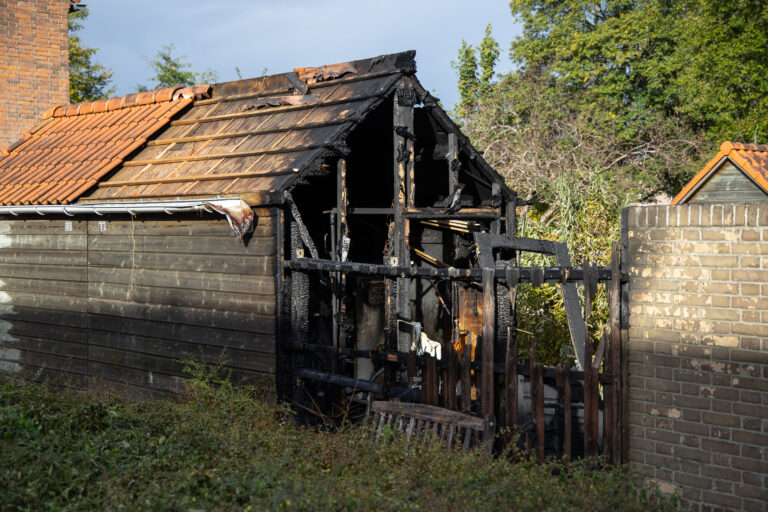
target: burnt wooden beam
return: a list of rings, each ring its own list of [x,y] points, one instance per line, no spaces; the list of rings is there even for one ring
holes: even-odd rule
[[[296,375],[301,378],[313,381],[342,386],[361,391],[383,395],[386,394],[392,397],[396,397],[402,400],[418,401],[420,398],[420,391],[416,389],[411,389],[391,386],[385,390],[385,385],[377,382],[334,374],[306,368],[297,370]]]
[[[452,132],[448,134],[448,149],[445,157],[448,161],[449,169],[448,183],[449,187],[449,195],[452,195],[459,183],[459,150],[458,141],[456,133]]]
[[[408,240],[409,226],[405,214],[406,209],[413,205],[415,188],[414,179],[414,119],[413,106],[416,101],[415,92],[406,78],[396,89],[393,104],[393,133],[394,193],[393,202],[394,208],[392,238],[389,243],[393,250],[396,265],[410,265],[410,255]],[[410,283],[407,276],[401,275],[396,278],[395,291],[395,316],[410,321]],[[403,351],[409,350],[412,342],[410,333],[398,333],[396,327],[392,332],[396,333],[398,350]]]
[[[457,212],[449,213],[444,209],[438,208],[408,208],[405,212],[405,217],[409,219],[499,219],[501,216],[501,209],[482,207],[476,208],[464,208]]]
[[[351,262],[339,262],[321,259],[303,258],[296,260],[283,261],[284,268],[295,270],[319,270],[329,272],[341,272],[351,274],[381,275],[387,277],[393,277],[404,276],[410,278],[439,278],[480,282],[482,278],[482,270],[477,268],[471,269],[392,266]],[[539,276],[544,282],[553,283],[572,283],[583,280],[583,270],[578,267],[514,267],[520,272],[519,281],[530,283]],[[611,281],[611,267],[598,267],[598,280],[603,281]],[[506,281],[507,268],[493,268],[495,279]]]
[[[482,272],[483,298],[482,350],[481,399],[482,415],[494,414],[494,370],[494,351],[496,299],[495,292],[495,277],[493,268],[483,268]]]

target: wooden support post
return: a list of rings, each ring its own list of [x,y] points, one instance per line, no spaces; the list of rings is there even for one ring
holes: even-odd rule
[[[426,363],[424,377],[422,384],[422,403],[430,405],[437,406],[439,402],[438,393],[438,375],[436,363],[436,359],[431,355],[425,357]]]
[[[532,406],[533,419],[536,427],[536,441],[537,459],[539,463],[544,463],[545,445],[545,426],[546,428],[544,405],[543,370],[537,359],[535,337],[531,336],[530,365],[530,383]]]
[[[414,162],[413,139],[414,125],[413,106],[416,100],[415,92],[410,82],[405,81],[396,90],[393,106],[394,168],[394,195],[393,199],[394,211],[394,227],[390,241],[391,253],[395,258],[396,266],[410,267],[410,253],[408,241],[409,227],[405,214],[406,208],[412,206],[414,194]],[[410,281],[406,278],[397,278],[396,283],[395,319],[390,319],[396,322],[396,318],[410,319]],[[398,351],[408,351],[411,346],[411,333],[397,333],[397,325],[390,325],[393,334],[399,338]]]
[[[495,298],[495,285],[494,270],[490,268],[483,268],[483,315],[482,338],[482,370],[481,393],[481,409],[482,415],[489,414],[494,414],[494,347],[495,325],[495,313],[496,309]]]
[[[407,355],[406,363],[408,383],[409,389],[413,384],[417,374],[417,356],[415,351],[409,351]]]
[[[459,155],[457,134],[451,131],[448,135],[448,153],[446,156],[449,168],[449,174],[448,185],[449,195],[453,194],[459,182]]]
[[[507,345],[505,367],[506,411],[506,416],[505,427],[514,427],[518,421],[518,380],[517,373],[518,351],[517,338],[513,328],[508,327],[507,334]]]
[[[505,203],[505,233],[507,237],[513,238],[517,238],[517,219],[516,214],[517,194],[513,192],[512,198]]]
[[[461,412],[469,413],[471,409],[472,386],[471,385],[471,339],[468,339],[468,343],[464,348],[461,360],[460,369],[460,374],[461,388],[462,394],[461,396],[462,402]]]
[[[451,346],[448,351],[448,369],[444,373],[443,388],[444,404],[446,408],[453,410],[457,410],[457,399],[456,388],[458,379],[459,367],[458,369],[459,357],[458,352]]]
[[[564,424],[563,441],[563,458],[564,462],[569,463],[571,459],[572,447],[572,416],[571,395],[570,372],[570,366],[568,362],[557,365],[557,385],[559,393],[559,398],[563,405]]]

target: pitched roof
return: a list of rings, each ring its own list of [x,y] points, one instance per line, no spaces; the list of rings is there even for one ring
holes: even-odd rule
[[[743,171],[759,186],[768,194],[768,145],[747,144],[726,141],[721,145],[720,150],[683,188],[672,200],[671,204],[681,204],[697,189],[699,184],[703,182],[720,167],[719,165],[725,158],[729,159]]]
[[[210,99],[196,101],[192,107],[170,123],[168,127],[94,190],[83,201],[154,199],[177,197],[209,197],[213,195],[240,195],[253,204],[262,201],[265,195],[284,191],[331,153],[344,154],[346,137],[358,123],[390,94],[403,74],[415,72],[414,51],[313,68],[299,68],[289,73],[214,85]]]
[[[0,154],[0,205],[36,204],[66,204],[75,200],[97,183],[100,178],[121,164],[126,157],[139,148],[153,135],[166,125],[170,119],[197,98],[207,94],[211,86],[182,87],[178,86],[110,99],[52,108],[45,115],[44,121],[19,141]]]
[[[148,200],[238,196],[253,205],[280,199],[282,192],[312,175],[325,172],[321,167],[328,157],[347,155],[346,137],[379,105],[392,97],[401,80],[407,79],[440,125],[459,136],[459,142],[482,173],[499,181],[505,194],[511,193],[497,174],[477,154],[466,137],[415,78],[415,52],[411,51],[350,62],[310,68],[297,68],[292,72],[207,86],[168,89],[53,109],[43,123],[0,157],[0,203],[5,205]]]

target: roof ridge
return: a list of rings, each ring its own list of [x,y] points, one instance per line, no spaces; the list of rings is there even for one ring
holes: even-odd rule
[[[210,96],[211,85],[206,84],[186,86],[180,85],[116,97],[75,104],[55,106],[45,112],[44,119],[66,117],[111,111],[142,105],[172,101],[180,98],[189,99],[202,99]]]
[[[726,143],[730,145],[731,149],[737,150],[748,151],[753,151],[768,152],[768,144],[752,144],[736,142],[730,142],[726,141],[721,148],[722,150]]]

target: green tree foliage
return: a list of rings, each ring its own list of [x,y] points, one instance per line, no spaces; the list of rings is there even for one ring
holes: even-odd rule
[[[205,83],[214,82],[218,79],[217,75],[214,71],[208,70],[201,72],[195,72],[190,70],[191,66],[184,55],[178,56],[173,56],[174,44],[161,47],[153,58],[147,60],[155,74],[150,79],[152,82],[152,88],[171,87],[177,85],[192,85],[196,83]],[[146,85],[139,85],[135,88],[139,91],[149,90]]]
[[[76,103],[106,98],[114,92],[115,88],[110,86],[113,73],[110,69],[105,67],[98,63],[93,61],[93,57],[99,50],[82,46],[81,39],[77,34],[83,27],[83,21],[88,17],[88,9],[84,9],[71,13],[68,15],[69,47],[70,101]]]
[[[484,37],[481,42],[478,49],[480,73],[478,85],[478,94],[486,94],[490,92],[495,71],[495,67],[500,54],[498,42],[492,36],[492,27],[489,23],[486,28]]]
[[[493,73],[495,43],[488,28],[478,49],[462,41],[457,66],[461,99],[454,112],[477,148],[523,197],[536,198],[536,205],[526,209],[525,235],[567,241],[574,263],[588,259],[598,264],[608,264],[611,242],[618,239],[620,207],[631,202],[650,201],[662,194],[675,194],[724,139],[766,143],[768,138],[768,39],[768,11],[763,2],[749,0],[511,0],[511,12],[523,25],[523,33],[510,43],[510,56],[516,69],[504,74]],[[567,345],[559,294],[544,288],[528,291],[521,306],[521,327],[560,340],[561,348]],[[596,318],[605,314],[605,297],[599,296]],[[546,260],[531,257],[526,263],[546,264]]]
[[[472,110],[475,103],[475,99],[478,90],[477,67],[477,59],[475,53],[475,49],[462,40],[462,44],[459,51],[458,60],[453,62],[452,65],[457,71],[459,79],[459,87],[460,101],[456,111],[462,113]]]

